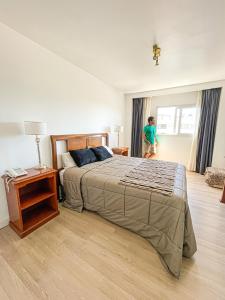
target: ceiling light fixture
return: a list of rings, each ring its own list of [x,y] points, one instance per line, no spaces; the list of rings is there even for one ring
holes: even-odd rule
[[[153,60],[155,60],[155,65],[158,66],[159,64],[159,58],[161,49],[159,48],[157,44],[154,44],[153,47]]]

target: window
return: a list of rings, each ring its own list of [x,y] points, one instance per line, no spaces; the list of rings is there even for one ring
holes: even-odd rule
[[[160,134],[172,135],[181,134],[194,134],[196,108],[191,106],[171,106],[169,107],[158,107],[157,112],[157,133]]]
[[[180,128],[179,132],[182,134],[193,134],[194,132],[195,124],[195,120],[196,108],[194,107],[185,107],[181,109],[180,127]]]

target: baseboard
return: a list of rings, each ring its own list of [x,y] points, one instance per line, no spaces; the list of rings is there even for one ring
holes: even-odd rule
[[[2,220],[0,220],[0,229],[8,225],[9,223],[9,218],[8,217]]]

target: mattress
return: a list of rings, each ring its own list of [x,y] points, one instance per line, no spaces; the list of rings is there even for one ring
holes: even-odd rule
[[[162,260],[163,264],[174,276],[179,277],[183,256],[190,258],[195,252],[197,248],[187,199],[186,180],[186,171],[184,166],[177,164],[172,195],[165,195],[152,191],[122,185],[120,180],[130,171],[142,163],[145,159],[120,156],[116,156],[101,162],[97,162],[78,168],[69,168],[64,173],[64,187],[66,198],[63,205],[74,210],[81,212],[83,208],[96,212],[103,217],[116,224],[135,232],[148,240],[159,254]]]
[[[60,169],[59,174],[60,182],[63,187],[64,183],[64,181],[63,183],[64,177],[64,173],[66,169],[65,168],[61,170]]]

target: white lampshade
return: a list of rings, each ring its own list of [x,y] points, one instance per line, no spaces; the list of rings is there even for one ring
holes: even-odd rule
[[[120,125],[119,127],[118,125],[118,131],[119,133],[123,133],[124,131],[124,126]]]
[[[38,122],[28,121],[24,121],[25,134],[28,135],[46,135],[47,133],[47,123],[45,122]]]

